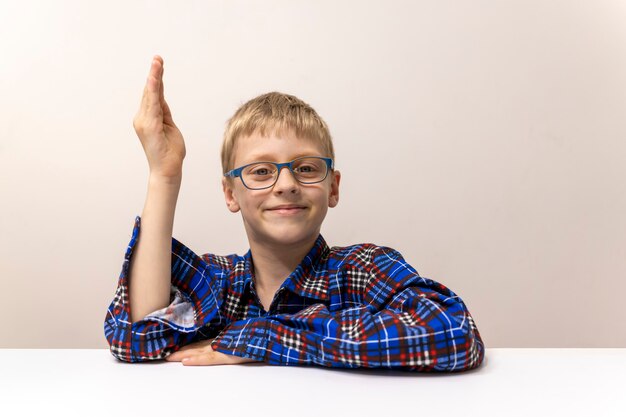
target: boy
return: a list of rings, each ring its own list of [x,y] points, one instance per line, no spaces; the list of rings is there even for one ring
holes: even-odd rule
[[[148,193],[142,217],[137,217],[114,298],[105,317],[105,335],[115,358],[130,362],[164,359],[190,365],[233,364],[258,361],[278,365],[310,365],[351,368],[355,367],[386,368],[417,371],[462,371],[478,367],[484,359],[484,346],[476,325],[461,298],[443,285],[421,276],[394,249],[368,244],[329,248],[319,233],[328,208],[338,205],[340,172],[333,168],[334,151],[327,125],[310,106],[295,97],[279,93],[264,94],[243,105],[228,122],[222,147],[223,189],[228,210],[241,213],[251,249],[243,256],[197,255],[172,237],[174,212],[182,175],[182,163],[186,153],[183,138],[173,120],[163,92],[163,58],[154,56],[140,107],[133,124],[147,156],[150,169]]]

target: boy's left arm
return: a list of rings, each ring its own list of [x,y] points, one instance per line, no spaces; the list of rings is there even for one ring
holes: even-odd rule
[[[356,272],[366,277],[362,290],[362,302],[354,307],[332,312],[323,304],[314,304],[295,314],[280,314],[241,320],[228,325],[212,343],[213,350],[277,365],[318,365],[330,367],[353,368],[360,367],[398,369],[416,371],[464,371],[478,367],[484,359],[484,345],[473,319],[460,297],[443,285],[421,276],[392,248],[380,247],[374,252],[368,270]]]

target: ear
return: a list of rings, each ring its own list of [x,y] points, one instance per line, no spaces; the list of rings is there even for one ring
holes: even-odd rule
[[[234,192],[234,188],[232,182],[226,177],[222,177],[222,183],[226,204],[229,210],[234,213],[238,212],[240,209],[240,207]]]
[[[331,186],[329,194],[329,207],[333,208],[338,205],[339,197],[339,187],[341,176],[340,171],[336,170],[332,172]]]

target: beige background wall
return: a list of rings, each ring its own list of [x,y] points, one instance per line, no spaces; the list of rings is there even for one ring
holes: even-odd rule
[[[105,311],[112,299],[135,216],[143,210],[149,168],[132,125],[153,53],[165,58],[166,96],[186,140],[187,154],[173,235],[198,253],[244,253],[248,247],[240,217],[227,212],[221,192],[218,154],[224,123],[238,105],[260,93],[275,90],[295,94],[314,106],[331,127],[342,177],[340,206],[330,211],[322,231],[331,246],[368,241],[397,248],[421,274],[447,285],[463,298],[475,318],[488,347],[626,347],[626,215],[626,2],[618,1],[253,1],[0,1],[0,281],[2,294],[0,348],[106,348],[103,330]]]

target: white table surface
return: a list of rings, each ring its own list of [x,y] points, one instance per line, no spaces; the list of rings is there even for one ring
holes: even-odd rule
[[[485,416],[626,416],[626,349],[495,349],[487,349],[486,359],[481,368],[463,373],[434,374],[362,369],[352,370],[315,367],[284,367],[261,364],[192,367],[165,361],[131,364],[118,361],[105,349],[0,349],[0,416],[32,415],[131,416],[196,416],[390,416]]]

